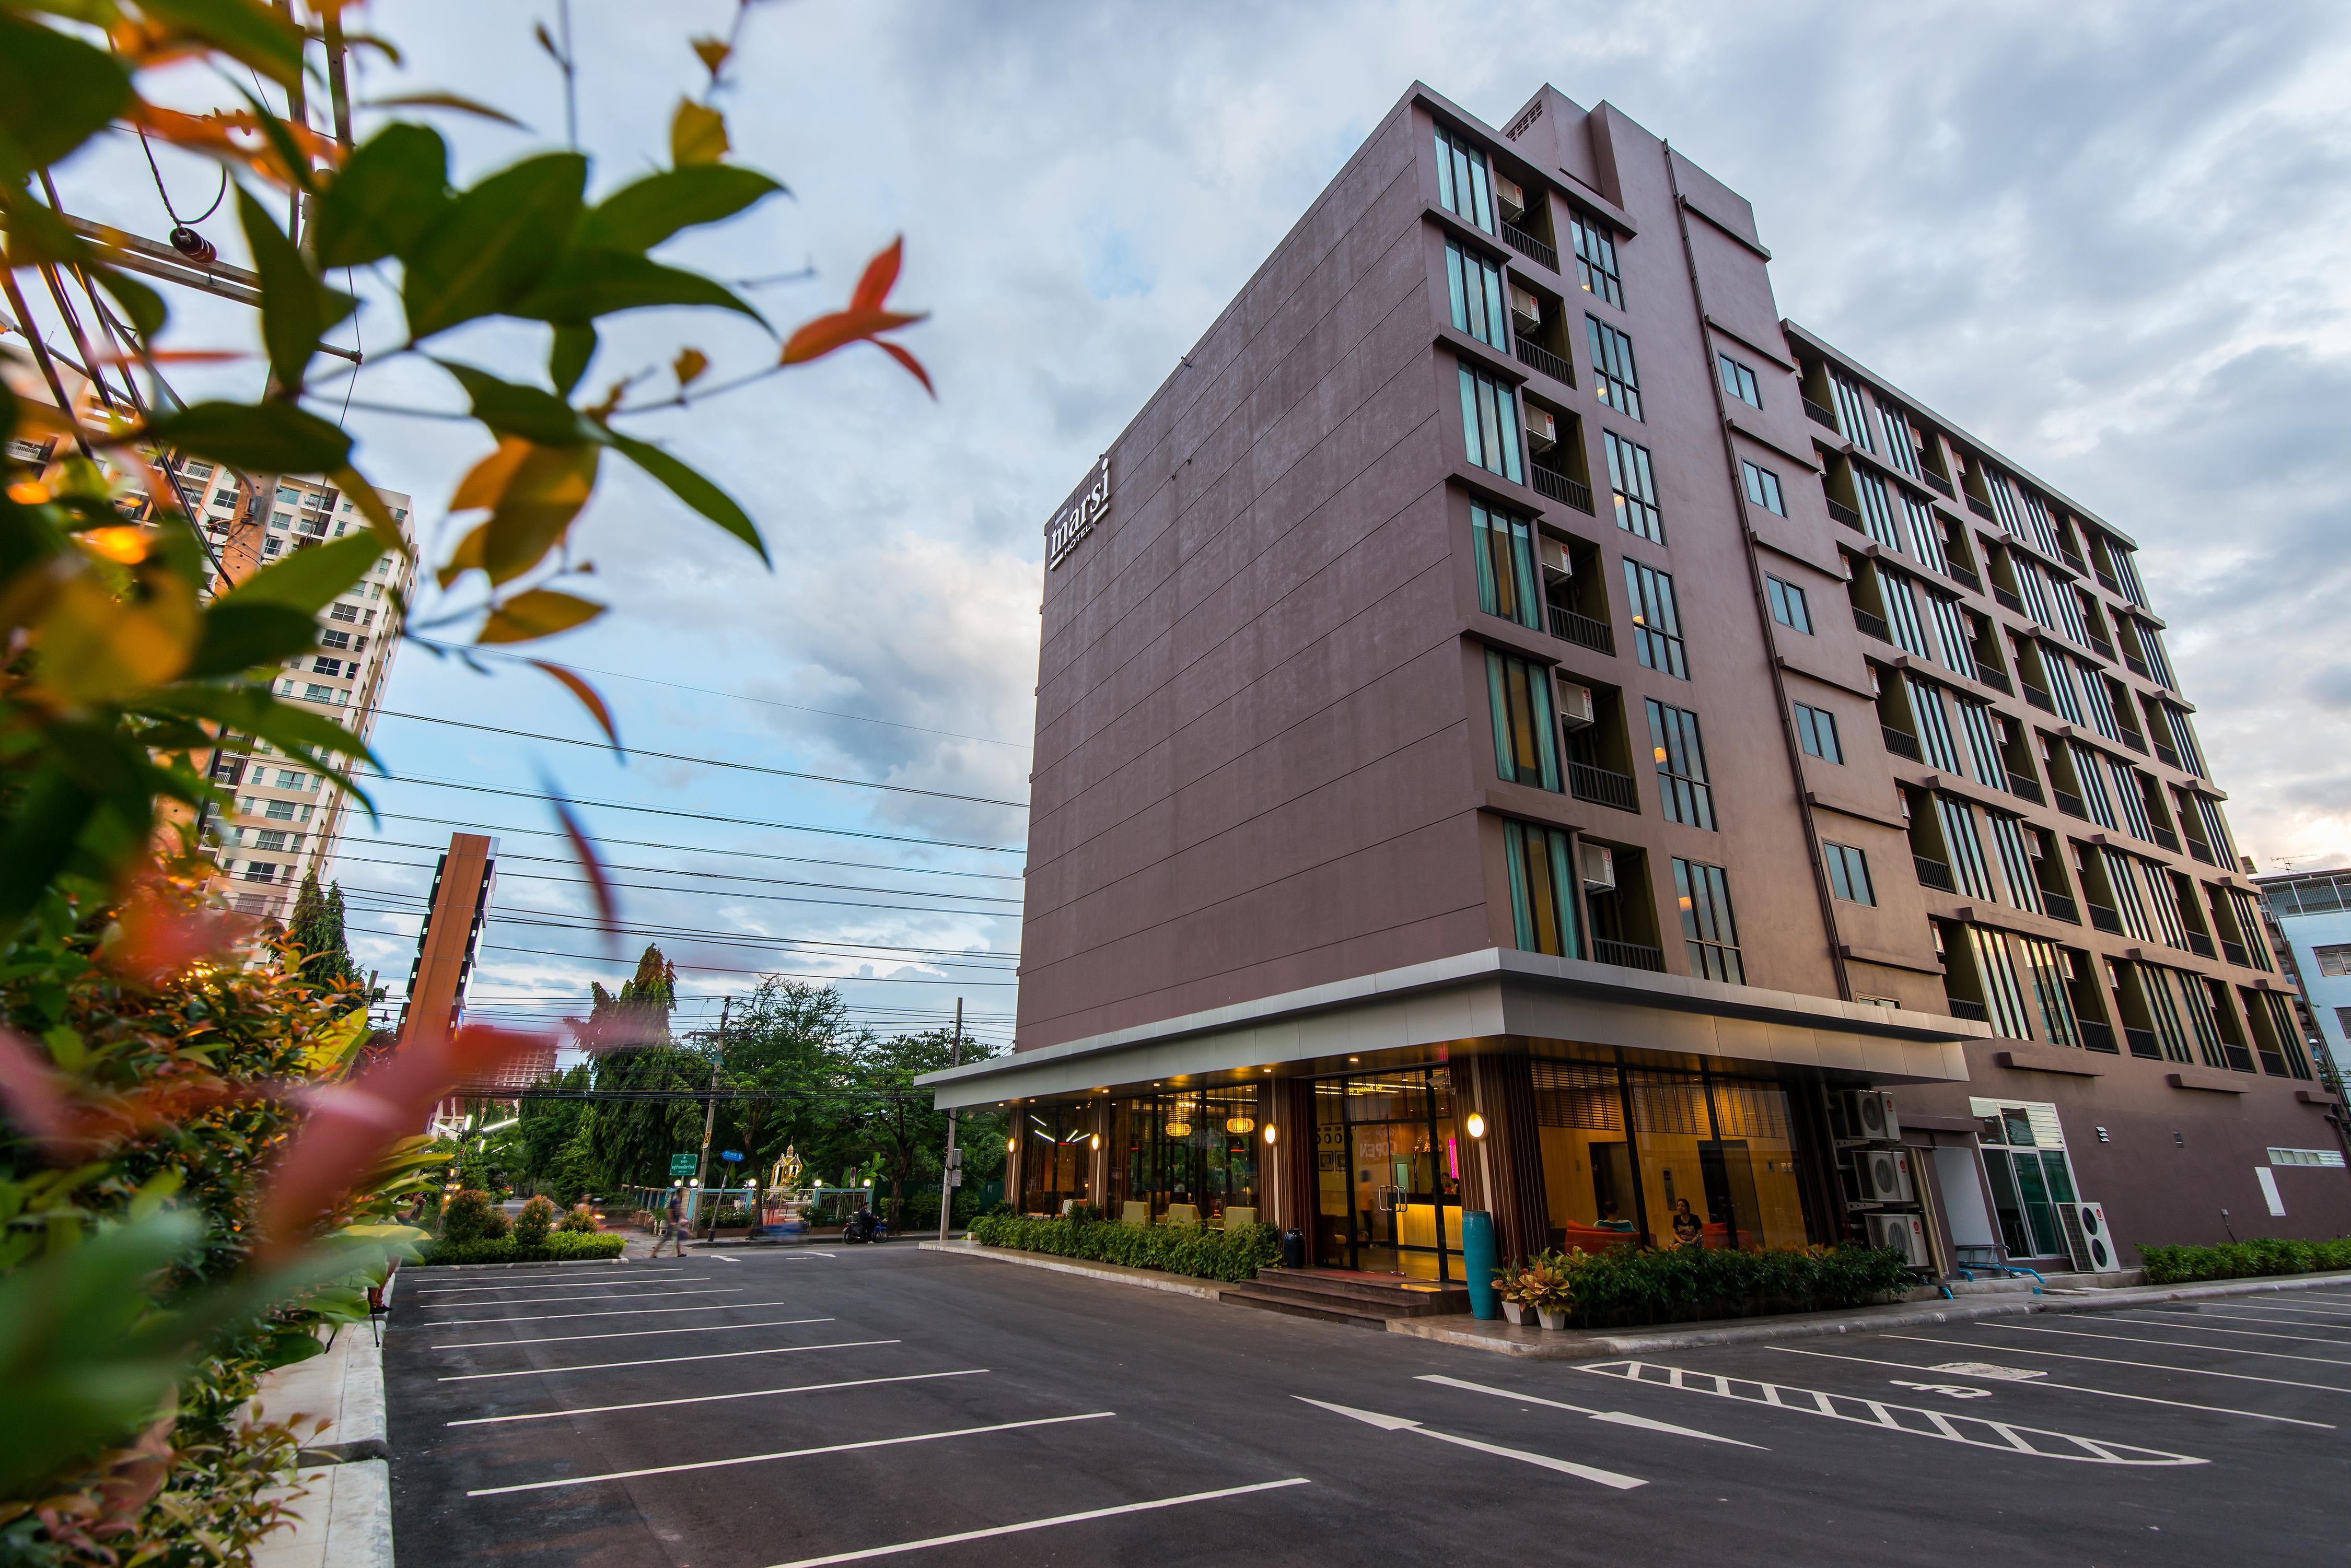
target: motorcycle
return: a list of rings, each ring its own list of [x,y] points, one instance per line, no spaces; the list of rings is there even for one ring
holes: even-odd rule
[[[845,1243],[862,1243],[877,1242],[885,1239],[888,1233],[888,1224],[870,1208],[862,1207],[848,1218],[844,1226],[842,1239]]]

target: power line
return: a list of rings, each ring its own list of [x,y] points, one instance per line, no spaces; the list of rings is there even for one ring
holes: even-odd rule
[[[662,887],[618,883],[607,884],[616,889],[665,893],[682,896],[778,902],[830,907],[861,908],[905,913],[974,916],[991,919],[1013,918],[1013,912],[893,904],[790,895]],[[554,877],[543,873],[510,873],[510,878],[592,886],[591,879]],[[423,894],[404,894],[398,890],[360,888],[356,891],[376,894],[414,898],[423,902]]]
[[[902,871],[914,874],[1005,881],[1020,881],[1019,873],[992,873],[786,855],[737,849],[640,841],[581,834],[581,838],[593,844],[611,844],[791,862],[856,868]],[[432,823],[462,831],[568,839],[571,836],[559,830],[528,829],[498,825],[462,825],[449,823],[445,818],[381,810],[375,814],[379,819]],[[399,844],[402,847],[438,850],[445,847],[438,844]],[[360,840],[354,836],[351,841],[391,843],[381,840]]]
[[[741,762],[623,747],[623,754],[803,780],[1024,810],[1029,802],[997,799],[793,770]],[[507,727],[380,708],[378,716],[434,724],[540,741],[610,751],[614,749],[608,741],[559,737]]]
[[[831,891],[851,891],[954,897],[985,903],[1019,904],[1022,901],[1000,895],[969,894],[942,889],[898,889],[861,884],[844,884],[778,878],[767,878],[713,872],[702,872],[675,868],[613,865],[604,869],[757,883],[762,885],[786,885]],[[355,855],[338,852],[335,861],[428,869],[428,862]],[[500,875],[518,879],[588,883],[593,879],[559,877],[500,868]],[[516,855],[508,858],[537,862],[579,863],[568,857]],[[611,886],[643,890],[699,893],[706,890],[649,888],[644,884],[611,883]],[[776,895],[729,893],[723,890],[709,890],[721,896],[764,897]],[[394,845],[386,846],[433,849],[433,845]],[[381,841],[361,841],[373,845]]]
[[[653,940],[692,941],[723,946],[736,946],[752,950],[772,946],[806,951],[820,956],[828,947],[883,954],[917,954],[977,966],[996,959],[1017,965],[1019,955],[1015,951],[979,949],[949,949],[898,945],[856,944],[839,939],[777,936],[763,933],[716,933],[699,928],[641,922],[612,927],[613,935],[645,936]],[[579,919],[538,918],[557,913],[495,906],[487,913],[490,922],[576,931],[597,929]],[[413,915],[418,911],[361,908],[360,913]],[[422,902],[422,894],[396,894]],[[357,889],[365,895],[375,890]]]
[[[764,968],[749,968],[672,961],[675,968],[698,972],[759,975],[795,979],[854,980],[879,983],[986,984],[999,985],[1018,982],[966,980],[956,977],[899,980],[889,977],[843,976],[784,971]],[[477,950],[565,957],[601,962],[619,962],[601,956],[490,943],[477,944]]]

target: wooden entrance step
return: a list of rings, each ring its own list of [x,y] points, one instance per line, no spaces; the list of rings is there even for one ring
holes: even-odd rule
[[[1262,1270],[1254,1281],[1223,1287],[1222,1301],[1268,1311],[1379,1329],[1391,1320],[1463,1313],[1470,1311],[1467,1287],[1458,1282],[1405,1281],[1355,1273],[1278,1270]]]

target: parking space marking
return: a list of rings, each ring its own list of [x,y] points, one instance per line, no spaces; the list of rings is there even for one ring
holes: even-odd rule
[[[1416,1380],[1583,1415],[1594,1420],[1646,1430],[1768,1451],[1765,1447],[1627,1413],[1602,1411],[1502,1388],[1437,1375],[1420,1375]]]
[[[796,1304],[790,1301],[771,1301],[740,1303],[719,1303],[663,1309],[631,1309],[574,1313],[515,1315],[487,1319],[462,1320],[442,1320],[427,1325],[434,1330],[454,1326],[563,1321],[601,1317],[660,1315],[681,1312],[741,1310]],[[471,1303],[475,1306],[496,1303]]]
[[[1984,1326],[2010,1332],[2032,1333],[2068,1337],[2080,1337],[2173,1348],[2190,1348],[2206,1353],[2278,1359],[2351,1367],[2351,1359],[2311,1356],[2231,1346],[2193,1345],[2137,1336],[2118,1335],[2092,1332],[1993,1322]]]
[[[914,1541],[831,1554],[778,1564],[775,1568],[827,1568],[831,1565],[1042,1529],[1309,1484],[1307,1477],[1282,1479],[1130,1503]]]
[[[1958,1415],[1845,1396],[1631,1360],[1578,1366],[1575,1370],[1655,1386],[1693,1392],[2008,1453],[2079,1462],[2130,1466],[2169,1467],[2206,1464],[2208,1459],[2022,1426],[1976,1416]]]
[[[1886,1333],[1879,1337],[2012,1354],[2025,1354],[2126,1366],[2184,1375],[2190,1375],[2326,1392],[2351,1393],[2351,1389],[2260,1375],[2077,1354],[2012,1345],[1985,1345],[1980,1343]]]
[[[576,1272],[572,1273],[512,1276],[496,1282],[471,1286],[418,1283],[411,1287],[412,1293],[443,1293],[495,1290],[536,1288],[558,1282],[594,1286],[636,1282],[624,1274],[616,1279],[601,1280]]]
[[[470,1381],[532,1375],[545,1375],[698,1361],[897,1344],[903,1342],[894,1338],[858,1342],[839,1342],[816,1345],[773,1347],[748,1351],[696,1354],[682,1356],[647,1358],[613,1363],[567,1366],[528,1368],[499,1372],[439,1375],[437,1381]]]
[[[742,1262],[741,1259],[725,1254],[713,1254],[714,1260],[738,1265]]]
[[[433,1351],[450,1351],[458,1349],[486,1348],[601,1340],[623,1337],[650,1337],[655,1335],[714,1332],[729,1332],[777,1326],[790,1326],[836,1321],[829,1316],[799,1320],[782,1320],[754,1323],[707,1325],[596,1333],[470,1342],[456,1342],[431,1346]]]
[[[540,1420],[810,1392],[829,1391],[872,1385],[983,1375],[990,1369],[977,1368],[840,1381],[764,1390],[742,1391],[600,1406],[570,1408],[486,1417],[453,1420],[444,1424],[452,1427]]]
[[[2242,1311],[2270,1315],[2267,1321],[2300,1322],[2314,1317],[2332,1321],[2309,1322],[2310,1327],[2351,1327],[2351,1310],[2338,1311],[2335,1309],[2277,1305],[2251,1301],[2232,1301],[2229,1304]]]
[[[767,1453],[472,1490],[465,1494],[471,1498],[595,1484],[602,1482],[812,1457],[1113,1417],[1116,1413],[1104,1411],[1049,1417]]]
[[[552,1304],[583,1301],[653,1299],[719,1293],[741,1293],[747,1287],[664,1290],[640,1291],[605,1291],[584,1295],[558,1295],[460,1301],[427,1301],[415,1303],[419,1310],[464,1310],[493,1305],[523,1304]]]
[[[2188,1409],[2326,1429],[2335,1429],[2334,1424],[2282,1416],[2222,1407],[2046,1381],[2046,1374],[2035,1373],[2022,1378],[2011,1374],[2000,1378],[2002,1387],[2018,1386],[2048,1388]],[[1985,1376],[1984,1364],[1948,1363],[1928,1366],[1773,1344],[1765,1348],[1779,1352],[1912,1370]]]
[[[1293,1398],[1387,1431],[1408,1431],[1466,1448],[1531,1464],[1592,1481],[1619,1490],[1627,1490],[1648,1484],[1645,1479],[1527,1451],[1488,1443],[1430,1428],[1416,1420],[1389,1416],[1294,1395]]]
[[[2267,1338],[2304,1343],[2343,1343],[2320,1339],[2308,1333],[2290,1333],[2203,1326],[2201,1320],[2203,1313],[2192,1318],[2180,1314],[2156,1314],[2144,1317],[2114,1314],[2107,1321],[2183,1329],[2187,1331],[2235,1336]],[[2269,1319],[2234,1317],[2227,1314],[2209,1314],[2238,1322],[2249,1321],[2271,1322],[2274,1328],[2288,1326]]]

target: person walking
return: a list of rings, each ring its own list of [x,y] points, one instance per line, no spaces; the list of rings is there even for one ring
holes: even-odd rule
[[[682,1259],[684,1255],[684,1218],[683,1198],[680,1191],[673,1187],[666,1205],[666,1229],[664,1237],[657,1239],[652,1256],[657,1260],[661,1255],[663,1240],[666,1239],[674,1248],[675,1256]]]

